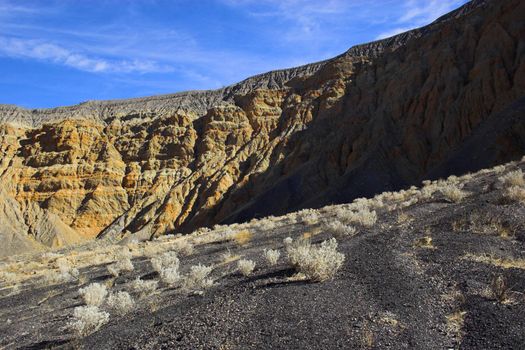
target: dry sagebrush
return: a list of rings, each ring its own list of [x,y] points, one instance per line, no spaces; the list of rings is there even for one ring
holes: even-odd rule
[[[130,272],[134,270],[133,264],[131,260],[131,254],[128,248],[124,249],[119,253],[116,258],[116,262],[107,266],[108,272],[115,277],[117,277],[123,272]]]
[[[306,241],[288,244],[286,248],[290,263],[300,272],[312,281],[319,282],[325,281],[333,278],[337,272],[342,266],[345,259],[345,255],[337,251],[337,242],[335,238],[323,242],[317,246],[313,246],[310,242]]]
[[[441,192],[447,200],[454,203],[458,203],[462,201],[464,198],[468,196],[468,192],[464,191],[457,186],[458,185],[450,184],[445,184],[440,190]]]
[[[179,271],[180,262],[175,252],[166,252],[161,255],[162,256],[151,258],[151,263],[154,270],[158,272],[160,277],[162,281],[168,285],[172,286],[181,281],[182,277]]]
[[[519,170],[512,171],[498,178],[498,180],[503,186],[508,187],[516,186],[521,187],[525,187],[525,181],[522,170],[518,169]]]
[[[79,293],[83,298],[84,302],[88,305],[93,306],[100,306],[104,302],[105,298],[108,294],[106,286],[98,283],[93,283],[83,288],[79,289]]]
[[[79,270],[75,267],[72,264],[69,260],[63,257],[61,257],[55,260],[55,265],[58,271],[48,271],[43,275],[45,283],[62,283],[69,282],[78,278],[79,276]]]
[[[348,224],[353,223],[359,224],[365,227],[371,227],[376,223],[377,219],[377,215],[376,211],[372,211],[365,207],[361,206],[354,210],[341,207],[335,209],[335,213],[337,218],[340,222]]]
[[[184,279],[184,287],[189,290],[200,290],[204,289],[209,288],[214,285],[214,281],[209,276],[213,269],[213,267],[200,264],[191,266],[190,271]]]
[[[340,237],[345,236],[353,236],[356,232],[357,231],[355,227],[348,225],[345,224],[337,220],[333,220],[335,221],[330,221],[325,223],[325,229],[329,232],[335,235]]]
[[[134,308],[135,304],[133,299],[129,293],[121,291],[122,292],[111,293],[107,299],[107,304],[110,308],[114,309],[118,312],[123,314],[129,312]]]
[[[272,266],[276,265],[280,257],[280,253],[278,250],[274,250],[270,249],[269,250],[265,249],[263,252],[263,255],[266,260],[270,266]]]
[[[240,261],[239,259],[237,266],[238,270],[243,276],[247,276],[251,275],[254,270],[255,266],[255,262],[251,260],[241,259]]]
[[[137,292],[140,296],[141,297],[151,294],[157,289],[158,285],[158,281],[152,280],[143,280],[139,278],[136,278],[131,284],[131,286],[135,292]]]
[[[96,306],[82,306],[74,308],[73,319],[68,326],[80,336],[85,336],[89,334],[94,332],[109,321],[109,313],[102,311]]]
[[[516,186],[512,186],[512,187],[507,188],[505,192],[505,197],[512,201],[525,203],[525,187]]]
[[[525,203],[525,181],[522,170],[518,169],[519,170],[512,171],[498,178],[498,182],[505,188],[504,193],[504,197],[511,201],[516,202],[520,202]]]

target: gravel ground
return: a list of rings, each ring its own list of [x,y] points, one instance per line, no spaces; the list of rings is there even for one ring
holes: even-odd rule
[[[182,292],[178,289],[161,288],[157,293],[138,300],[136,309],[124,316],[111,315],[109,323],[96,332],[84,338],[75,338],[67,326],[75,306],[83,305],[77,288],[94,281],[104,282],[111,279],[104,266],[87,267],[81,271],[82,281],[52,286],[41,286],[30,281],[23,286],[19,294],[7,296],[8,288],[4,288],[0,297],[0,348],[11,349],[74,348],[93,349],[402,349],[519,349],[525,344],[525,264],[519,264],[525,257],[525,205],[502,201],[502,190],[496,185],[498,174],[488,173],[474,176],[463,189],[473,193],[460,203],[448,203],[440,194],[401,210],[378,210],[379,219],[372,228],[360,228],[355,236],[338,238],[339,250],[347,256],[343,267],[332,281],[313,283],[294,277],[296,272],[286,261],[282,240],[287,236],[298,237],[307,232],[313,232],[312,242],[316,243],[331,237],[318,223],[300,223],[278,226],[270,230],[253,228],[254,235],[244,247],[229,241],[196,246],[194,255],[181,259],[183,272],[196,263],[215,264],[216,285],[203,294]],[[146,258],[134,259],[135,271],[114,281],[114,289],[125,289],[127,283],[139,275],[145,280],[157,278]],[[237,262],[223,263],[222,253],[227,251],[257,261],[252,276],[245,277],[234,271]],[[506,301],[496,301],[489,291],[491,280],[498,275],[503,275],[509,288]],[[281,249],[281,258],[276,266],[269,266],[262,258],[263,248]],[[322,220],[330,220],[334,216],[329,210],[320,210]],[[432,237],[431,247],[416,243],[423,237]],[[494,257],[504,258],[511,266],[499,267]],[[472,257],[493,257],[485,263]],[[507,168],[525,168],[524,162]]]

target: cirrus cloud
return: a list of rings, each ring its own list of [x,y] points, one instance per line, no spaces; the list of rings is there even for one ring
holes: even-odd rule
[[[411,0],[406,0],[403,6],[406,12],[394,23],[398,26],[382,32],[376,36],[376,39],[382,39],[396,35],[421,26],[428,24],[448,12],[461,5],[466,2],[463,0],[431,0],[427,1]]]
[[[85,54],[76,52],[56,44],[37,40],[32,40],[9,37],[0,37],[0,55],[11,57],[36,59],[63,65],[89,72],[136,73],[169,72],[174,69],[166,65],[161,65],[153,61],[133,60],[112,60],[89,56]]]

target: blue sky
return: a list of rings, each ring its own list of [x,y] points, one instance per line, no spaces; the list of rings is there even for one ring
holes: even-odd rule
[[[371,41],[427,24],[443,14],[467,2],[461,0],[170,0],[0,0],[0,102],[32,108],[75,104],[86,100],[124,98],[169,93],[185,90],[218,88],[262,72],[304,64],[336,56],[353,45]]]

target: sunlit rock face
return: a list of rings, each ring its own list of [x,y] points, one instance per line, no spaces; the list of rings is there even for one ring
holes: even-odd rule
[[[0,243],[0,256],[48,247],[57,247],[103,236],[118,238],[132,235],[142,239],[168,233],[189,231],[197,227],[241,220],[338,202],[418,183],[423,179],[475,170],[521,157],[525,148],[525,3],[518,0],[474,1],[426,27],[385,40],[355,47],[334,59],[297,68],[264,74],[220,90],[177,94],[133,100],[90,102],[72,107],[30,111],[11,106],[0,106]]]

